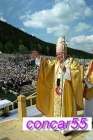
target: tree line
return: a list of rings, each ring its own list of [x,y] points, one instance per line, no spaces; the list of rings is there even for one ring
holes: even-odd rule
[[[17,28],[12,26],[5,22],[1,21],[0,22],[0,51],[3,53],[13,54],[20,53],[24,54],[31,53],[32,50],[37,50],[40,54],[44,55],[55,56],[56,54],[55,44],[46,42],[39,39],[34,36],[28,34]],[[88,53],[80,50],[73,49],[69,47],[68,48],[68,55],[71,55],[72,57],[83,58],[88,58],[92,59],[93,58],[93,54]]]

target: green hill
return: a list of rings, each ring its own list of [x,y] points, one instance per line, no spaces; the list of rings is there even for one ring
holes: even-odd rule
[[[32,50],[36,50],[39,51],[40,54],[48,55],[53,56],[55,56],[56,53],[54,47],[55,49],[55,44],[50,43],[46,42],[43,41],[39,39],[34,36],[28,34],[17,28],[13,27],[13,26],[6,23],[7,22],[0,21],[0,51],[4,53],[10,53],[8,54],[14,53],[14,54],[19,52],[24,53],[22,54],[28,53]],[[88,58],[92,59],[93,58],[93,54],[90,54],[86,52],[79,50],[72,49],[68,47],[68,54],[72,56],[72,57],[83,58]]]

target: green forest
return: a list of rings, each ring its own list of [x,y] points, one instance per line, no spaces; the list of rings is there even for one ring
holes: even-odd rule
[[[55,50],[54,47],[55,49],[55,44],[50,43],[46,42],[43,41],[39,39],[34,36],[28,34],[17,28],[13,27],[13,26],[6,23],[7,22],[0,21],[0,51],[3,53],[13,54],[20,53],[24,54],[31,53],[32,50],[37,50],[40,54],[44,55],[55,56],[56,54]],[[72,56],[73,58],[75,57],[80,58],[93,59],[93,54],[88,53],[80,50],[72,49],[71,46],[68,46],[68,55]]]

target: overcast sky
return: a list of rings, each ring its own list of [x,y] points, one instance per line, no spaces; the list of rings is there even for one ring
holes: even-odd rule
[[[87,52],[93,53],[93,4],[93,0],[19,0],[0,0],[0,20],[4,21],[13,26],[18,28],[31,35],[35,36],[40,39],[46,42],[55,43],[56,45],[57,38],[65,36],[69,47],[76,49],[83,50]]]

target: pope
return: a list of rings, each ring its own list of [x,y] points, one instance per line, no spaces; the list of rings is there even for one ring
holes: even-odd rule
[[[66,42],[65,39],[60,37],[57,41],[56,44],[56,48],[52,48],[55,49],[56,49],[56,59],[52,60],[47,60],[40,56],[40,54],[36,51],[32,51],[32,53],[36,58],[36,63],[39,67],[39,72],[37,84],[37,90],[36,105],[37,109],[41,111],[45,116],[50,117],[76,117],[77,115],[77,111],[82,110],[83,110],[83,99],[82,86],[81,71],[80,64],[74,59],[70,57],[68,57],[67,53],[67,49],[68,47]],[[64,134],[67,132],[63,131],[61,132]]]

